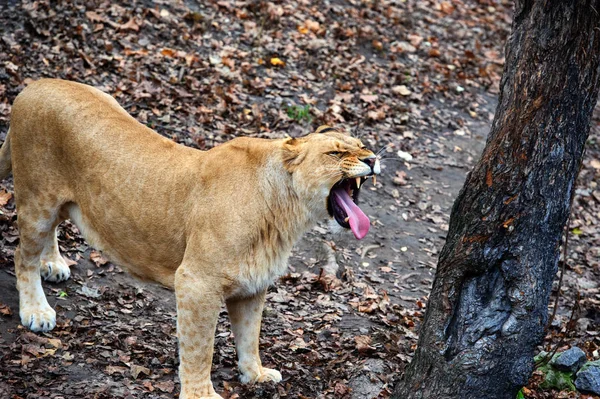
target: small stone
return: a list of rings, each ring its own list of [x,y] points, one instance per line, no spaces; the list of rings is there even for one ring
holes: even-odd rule
[[[598,361],[586,363],[577,374],[576,378],[575,383],[577,390],[583,393],[590,393],[596,395],[600,395],[600,362]]]
[[[416,47],[405,41],[401,41],[397,43],[397,49],[403,52],[408,52],[413,53],[417,51]]]
[[[578,347],[572,347],[551,361],[551,365],[557,369],[561,371],[575,372],[587,361],[585,353]]]
[[[413,160],[413,158],[411,154],[407,152],[399,150],[397,153],[398,157],[403,160],[409,162]]]

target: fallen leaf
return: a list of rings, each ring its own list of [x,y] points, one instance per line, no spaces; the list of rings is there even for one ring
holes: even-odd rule
[[[380,109],[378,110],[373,110],[368,112],[367,115],[368,119],[375,120],[375,121],[385,119],[386,115],[384,111]]]
[[[442,2],[440,6],[443,13],[450,14],[454,12],[455,8],[450,2]]]
[[[396,175],[392,180],[394,184],[401,186],[407,185],[406,176],[406,172],[402,171],[396,171]]]
[[[365,102],[368,103],[372,103],[376,101],[377,101],[378,97],[377,95],[373,95],[363,94],[364,95],[360,95],[360,99]]]
[[[12,197],[12,195],[11,193],[4,190],[1,190],[0,193],[0,206],[4,206],[9,202]]]
[[[376,349],[370,345],[372,341],[371,337],[364,335],[360,335],[362,336],[357,336],[353,339],[355,339],[356,348],[359,352],[363,354],[374,350]]]
[[[404,96],[408,96],[413,93],[404,85],[393,86],[392,91],[396,94],[398,94]]]
[[[306,20],[304,25],[310,30],[316,33],[320,30],[320,25],[318,22],[310,20]]]
[[[4,304],[0,303],[0,314],[5,315],[3,316],[8,316],[12,315],[12,311],[9,306]]]
[[[139,31],[139,26],[132,17],[129,21],[124,24],[120,25],[119,28],[121,30],[128,30]]]
[[[285,62],[280,59],[276,57],[274,57],[270,59],[270,61],[271,65],[276,66],[281,66],[281,67],[285,66]]]
[[[166,381],[162,382],[155,382],[153,386],[163,392],[169,393],[173,392],[175,387],[173,381]]]
[[[169,57],[175,57],[175,56],[177,52],[176,50],[169,48],[163,48],[161,51],[161,55]]]
[[[87,285],[83,285],[76,291],[79,293],[87,297],[92,298],[97,298],[101,297],[101,295],[98,289],[89,287]]]
[[[98,14],[98,13],[92,11],[88,11],[86,12],[85,13],[86,17],[92,22],[104,22],[105,18]]]
[[[429,50],[429,56],[432,57],[438,57],[442,54],[441,53],[439,50],[434,48]]]
[[[137,379],[140,374],[150,375],[150,370],[147,368],[139,365],[131,364],[130,368],[130,372],[133,378]]]
[[[106,374],[111,375],[115,374],[116,373],[123,375],[128,369],[125,367],[120,366],[116,366],[108,365],[105,369]]]
[[[106,264],[107,262],[108,264],[108,260],[103,257],[102,254],[97,251],[93,250],[95,251],[91,251],[90,255],[90,259],[97,265],[95,266],[101,266]]]

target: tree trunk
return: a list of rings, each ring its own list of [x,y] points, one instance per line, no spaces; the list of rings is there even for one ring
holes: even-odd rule
[[[393,395],[395,399],[494,398],[513,399],[532,373],[534,348],[541,342],[548,317],[548,302],[558,262],[561,235],[570,210],[570,201],[588,133],[592,113],[597,100],[600,47],[600,1],[568,0],[517,1],[511,35],[506,46],[506,59],[497,111],[483,155],[468,177],[453,207],[447,241],[441,253],[415,357]]]

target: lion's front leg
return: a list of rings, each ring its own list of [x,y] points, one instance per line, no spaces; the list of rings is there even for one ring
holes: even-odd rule
[[[242,383],[250,383],[270,381],[280,382],[282,377],[279,371],[262,367],[259,352],[259,337],[261,326],[261,321],[266,291],[263,291],[251,297],[247,298],[230,299],[226,301],[228,311],[232,327],[235,337],[236,347],[238,355],[238,366],[242,375],[240,379]]]
[[[214,344],[214,336],[219,313],[222,306],[222,295],[220,291],[220,285],[213,282],[200,279],[186,271],[182,265],[176,273],[175,284],[175,289],[177,304],[177,332],[179,343],[179,354],[180,358],[179,375],[181,383],[181,390],[180,399],[223,399],[220,395],[215,392],[210,377]]]

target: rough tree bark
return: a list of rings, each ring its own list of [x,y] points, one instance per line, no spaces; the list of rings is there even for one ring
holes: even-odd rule
[[[393,397],[397,399],[436,398],[499,398],[514,399],[520,387],[527,383],[533,368],[533,351],[542,339],[548,316],[548,301],[558,262],[561,235],[569,213],[571,195],[588,134],[592,112],[597,100],[600,47],[600,0],[517,0],[511,36],[506,46],[506,57],[498,106],[484,153],[470,174],[453,207],[447,241],[441,253],[416,353]]]

